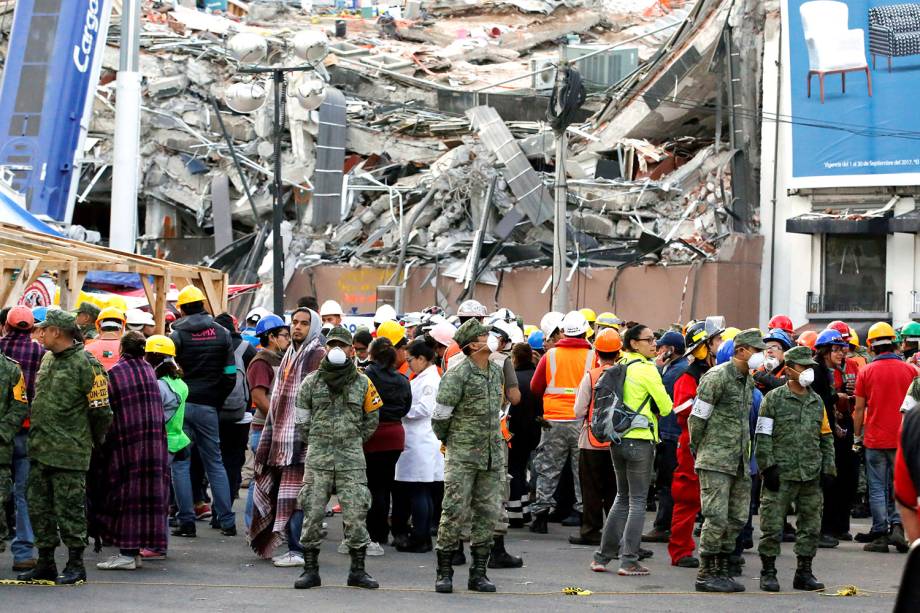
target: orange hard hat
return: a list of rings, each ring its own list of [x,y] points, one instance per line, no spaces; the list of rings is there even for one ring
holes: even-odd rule
[[[613,353],[619,351],[622,347],[622,341],[619,332],[613,328],[604,328],[599,332],[594,344],[595,349],[600,352],[607,353]]]
[[[810,330],[804,332],[798,337],[797,344],[801,346],[806,346],[813,350],[818,337],[818,333],[814,331]]]

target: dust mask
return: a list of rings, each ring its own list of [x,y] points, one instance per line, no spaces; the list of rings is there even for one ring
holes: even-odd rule
[[[798,383],[804,387],[808,387],[814,382],[815,376],[815,372],[811,367],[799,373]]]
[[[328,352],[327,357],[330,363],[334,365],[339,366],[344,365],[347,361],[347,355],[344,350],[338,347],[334,347]]]
[[[501,344],[499,339],[497,336],[490,334],[487,338],[486,346],[491,353],[497,352],[500,348]]]
[[[764,360],[764,367],[766,372],[770,373],[774,371],[778,367],[780,363],[778,359],[774,357],[769,357]]]
[[[765,356],[763,352],[759,352],[752,354],[747,363],[747,367],[752,370],[756,370],[763,366],[765,361]]]

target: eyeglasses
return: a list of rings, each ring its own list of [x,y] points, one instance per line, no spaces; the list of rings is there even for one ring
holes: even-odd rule
[[[639,338],[635,340],[638,342],[642,342],[655,343],[656,339],[653,335],[652,337],[643,338]]]

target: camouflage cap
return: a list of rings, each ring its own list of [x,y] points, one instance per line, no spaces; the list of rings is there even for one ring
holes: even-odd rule
[[[89,314],[94,322],[96,320],[100,312],[100,308],[91,302],[83,301],[74,312],[74,314]]]
[[[36,323],[35,328],[56,327],[66,331],[73,332],[77,330],[75,315],[72,313],[58,309],[49,309],[43,322]]]
[[[470,319],[460,326],[453,338],[461,348],[475,341],[478,337],[489,334],[489,329],[476,319]]]
[[[328,343],[334,341],[343,343],[350,346],[353,342],[352,334],[343,326],[338,325],[332,328],[325,336]]]
[[[734,341],[735,347],[743,346],[747,346],[762,350],[766,349],[766,345],[763,341],[763,334],[758,328],[750,328],[741,332],[734,337]]]
[[[817,366],[817,362],[813,358],[813,353],[811,349],[805,346],[797,346],[785,352],[784,359],[787,364],[794,364],[806,366]]]

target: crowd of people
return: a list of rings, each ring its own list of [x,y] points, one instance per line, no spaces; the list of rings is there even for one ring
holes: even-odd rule
[[[279,567],[302,567],[296,589],[321,586],[319,555],[329,514],[341,513],[345,533],[337,551],[351,557],[348,586],[378,588],[365,560],[388,550],[437,556],[435,591],[452,592],[454,567],[467,564],[464,542],[469,543],[469,591],[494,592],[488,568],[521,568],[523,560],[505,549],[509,529],[546,534],[551,521],[577,529],[568,542],[595,547],[589,570],[606,573],[613,560],[621,577],[649,575],[647,542],[666,543],[671,565],[696,571],[696,591],[741,592],[742,551],[754,548],[753,516],[759,520],[760,590],[780,591],[775,561],[783,542],[792,542],[797,561],[792,587],[802,590],[823,590],[812,565],[818,549],[856,539],[868,553],[904,552],[920,534],[917,506],[920,477],[920,433],[914,408],[920,403],[920,323],[871,325],[864,348],[855,330],[842,321],[798,334],[788,316],[773,316],[767,330],[732,328],[716,316],[661,330],[588,309],[547,313],[537,325],[526,324],[505,307],[491,313],[475,300],[465,301],[452,316],[435,307],[401,316],[389,305],[377,309],[372,326],[348,329],[339,303],[308,298],[289,314],[254,308],[241,325],[228,313],[212,315],[200,289],[183,287],[161,335],[150,313],[82,303],[75,311],[18,306],[0,311],[0,532],[12,537],[13,568],[20,581],[71,584],[87,581],[82,552],[89,543],[115,551],[97,570],[137,570],[145,560],[166,560],[170,538],[195,538],[200,520],[229,538],[243,529],[252,552]],[[850,517],[872,517],[869,532],[851,534]],[[69,554],[59,574],[54,553],[62,542]]]

